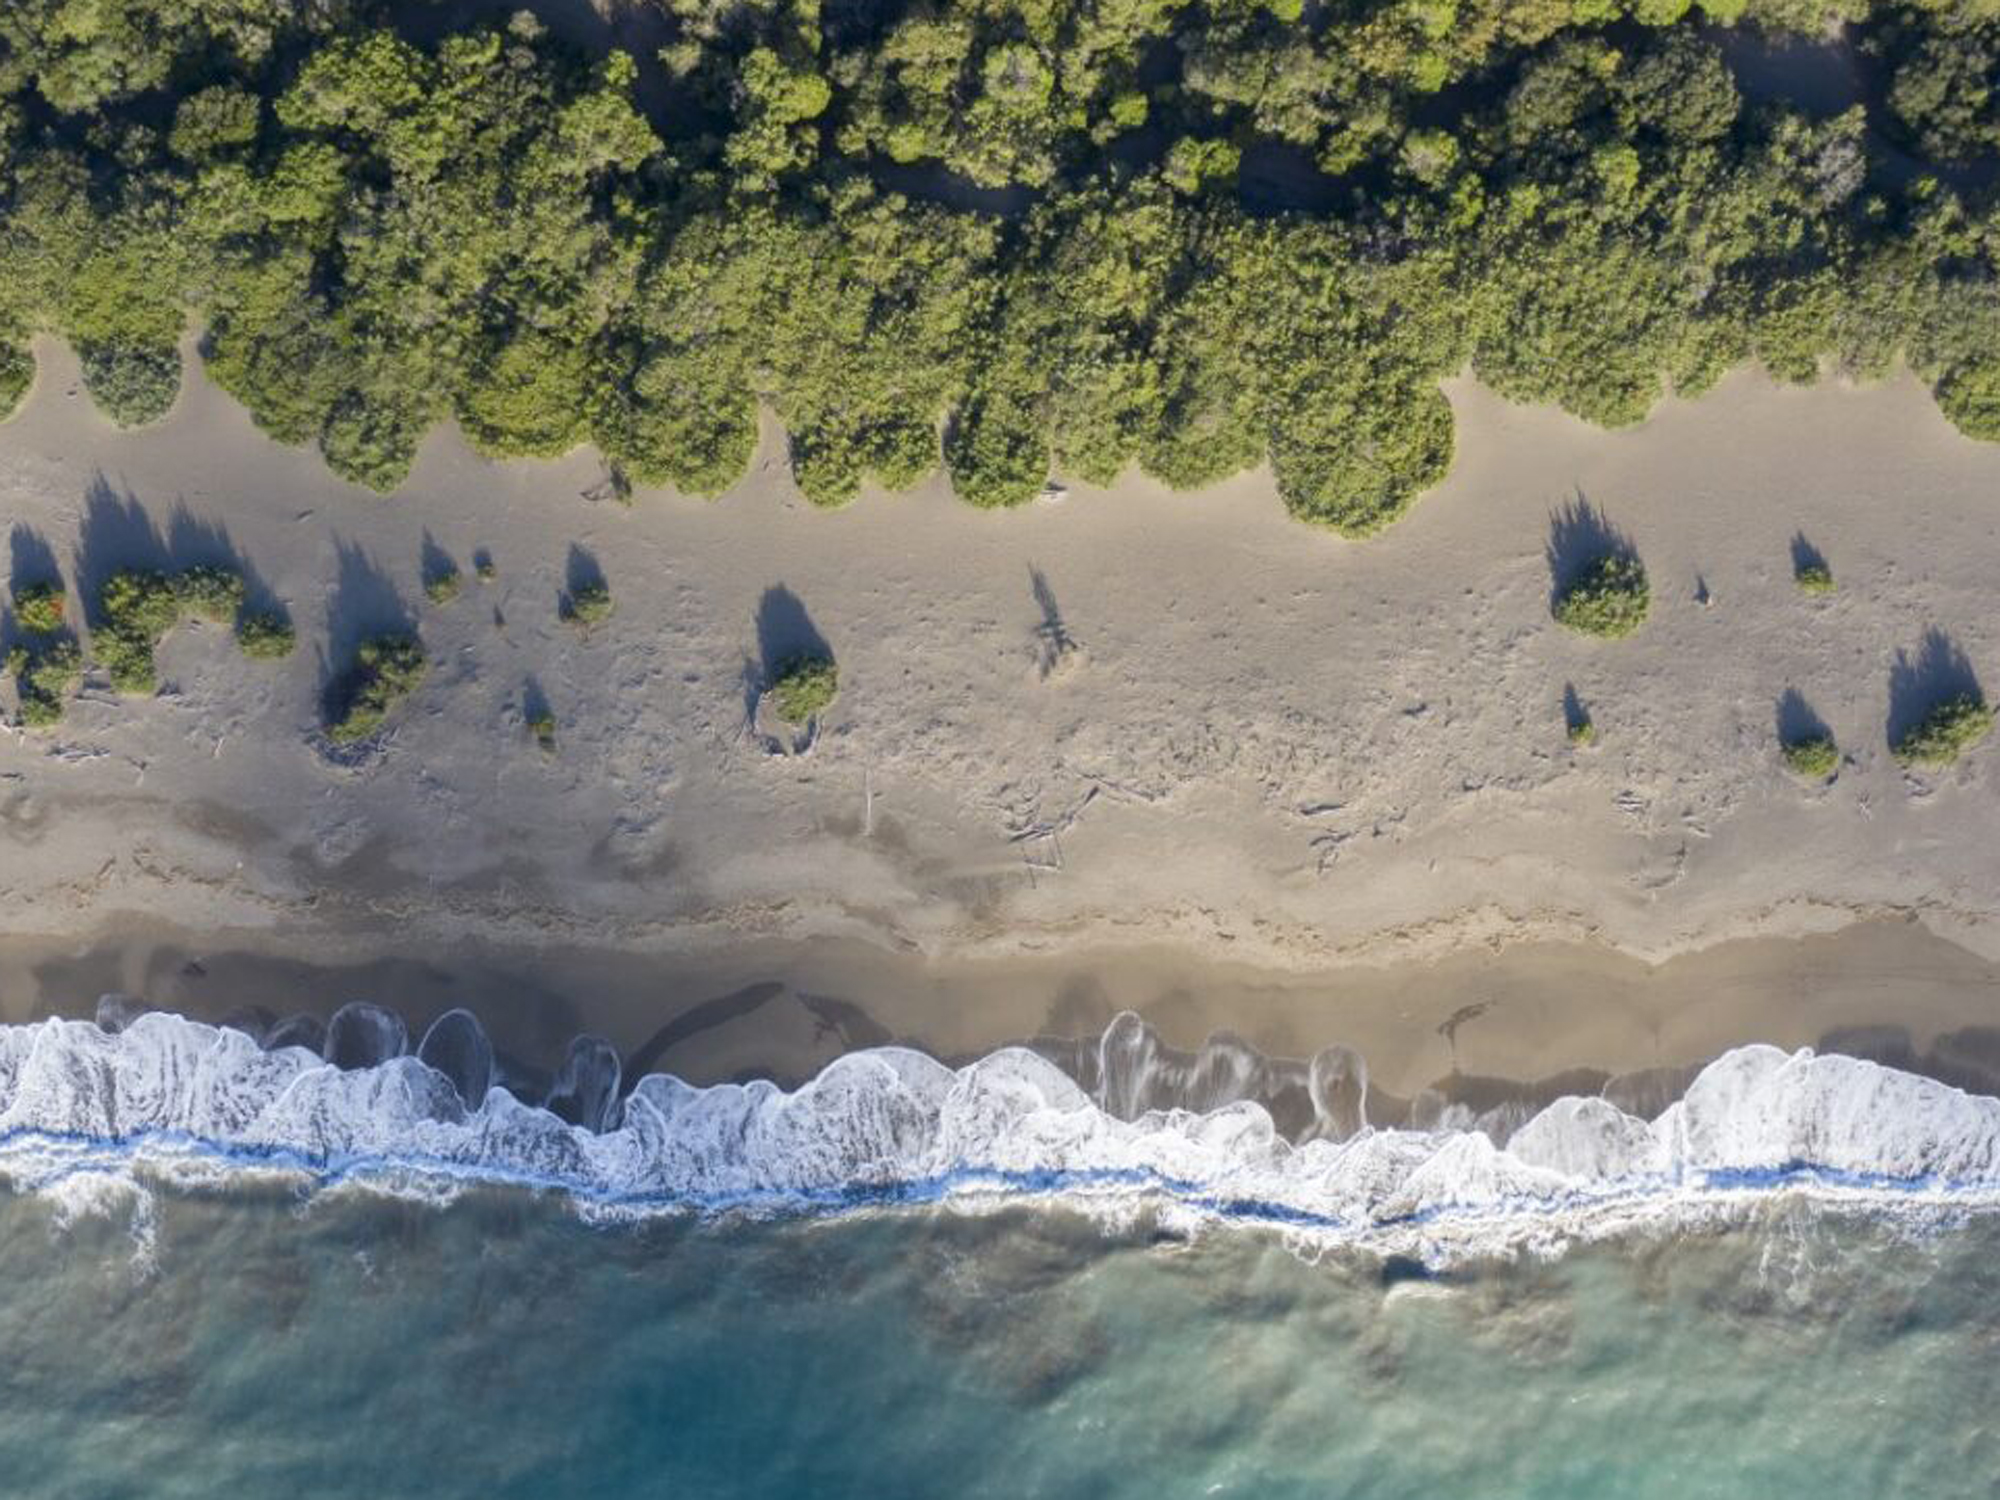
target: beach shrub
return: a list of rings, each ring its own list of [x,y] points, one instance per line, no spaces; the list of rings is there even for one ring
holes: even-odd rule
[[[1810,595],[1821,595],[1831,593],[1835,585],[1830,569],[1824,562],[1802,561],[1795,568],[1794,577],[1796,585],[1801,591]]]
[[[560,611],[563,619],[585,629],[598,625],[609,618],[613,611],[613,601],[608,585],[601,580],[592,580],[579,583],[565,595]]]
[[[92,632],[92,651],[118,691],[139,696],[156,691],[155,654],[158,643],[180,618],[182,604],[172,578],[153,570],[122,570],[106,580],[99,593],[100,618]]]
[[[440,606],[448,604],[458,597],[462,589],[463,579],[457,567],[447,563],[435,568],[424,580],[424,592],[429,602]]]
[[[1560,592],[1553,605],[1554,618],[1569,629],[1601,638],[1619,638],[1633,633],[1644,623],[1650,608],[1650,590],[1645,570],[1636,558],[1615,555],[1600,558],[1577,574]]]
[[[173,578],[174,593],[185,613],[213,623],[232,623],[244,603],[246,588],[241,575],[233,569],[210,565],[196,565],[182,571]]]
[[[154,423],[166,415],[177,398],[183,374],[179,350],[171,345],[159,347],[124,347],[112,345],[84,345],[78,349],[85,387],[97,408],[117,426],[129,428]]]
[[[64,591],[59,583],[44,581],[25,585],[15,591],[13,602],[15,620],[22,630],[35,634],[49,634],[61,629],[65,623],[66,603]]]
[[[482,551],[475,557],[475,572],[479,582],[488,583],[498,578],[497,564],[491,555]]]
[[[526,720],[526,726],[541,750],[552,754],[556,748],[557,722],[553,713],[545,708],[531,713]]]
[[[1574,747],[1583,748],[1596,744],[1598,733],[1594,721],[1585,715],[1567,723],[1567,738]]]
[[[1782,742],[1781,752],[1788,768],[1797,775],[1811,780],[1822,780],[1832,775],[1838,767],[1840,758],[1837,744],[1829,734],[1811,733]]]
[[[1962,692],[1939,702],[1897,739],[1891,747],[1896,760],[1907,766],[1942,768],[1955,762],[1964,751],[1987,735],[1993,726],[1994,713],[1978,695]]]
[[[239,648],[246,657],[258,660],[277,660],[289,656],[295,647],[295,629],[288,616],[278,611],[260,610],[245,612],[238,621],[236,632]]]
[[[42,642],[34,646],[16,646],[7,653],[5,668],[16,679],[21,721],[26,728],[46,728],[58,723],[63,716],[65,700],[81,680],[83,669],[82,653],[74,641],[67,638]]]
[[[771,691],[779,716],[788,723],[802,724],[824,711],[835,698],[838,687],[838,673],[835,663],[825,655],[813,653],[794,655],[781,665],[771,685]]]
[[[35,374],[34,360],[30,351],[9,340],[4,330],[0,330],[0,421],[14,414],[32,386]]]
[[[195,565],[171,576],[154,570],[124,569],[107,579],[99,594],[99,620],[92,632],[92,651],[119,692],[142,695],[156,691],[155,655],[160,641],[180,620],[190,617],[221,623],[234,622],[242,608],[247,588],[237,570],[217,565]]]
[[[334,693],[333,712],[326,726],[327,737],[337,745],[349,745],[365,739],[381,730],[393,709],[419,687],[427,671],[427,659],[421,641],[408,634],[386,634],[364,641],[358,649],[354,663]]]

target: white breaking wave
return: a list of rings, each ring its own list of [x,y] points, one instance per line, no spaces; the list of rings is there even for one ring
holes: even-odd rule
[[[1273,1226],[1313,1248],[1343,1245],[1441,1263],[1524,1248],[1543,1251],[1629,1229],[1722,1219],[1779,1194],[1801,1195],[1929,1225],[2000,1206],[2000,1102],[1861,1060],[1749,1045],[1705,1067],[1680,1101],[1650,1124],[1594,1097],[1564,1098],[1541,1110],[1499,1147],[1480,1131],[1367,1130],[1348,1140],[1287,1143],[1261,1105],[1242,1101],[1209,1112],[1155,1111],[1124,1121],[1107,1113],[1050,1061],[1013,1047],[956,1070],[901,1047],[850,1053],[793,1093],[767,1083],[697,1088],[665,1075],[644,1078],[626,1100],[620,1128],[596,1135],[496,1088],[469,1109],[446,1078],[412,1057],[342,1072],[301,1047],[264,1051],[250,1035],[155,1012],[113,1035],[88,1022],[54,1020],[0,1028],[0,1178],[17,1190],[64,1195],[108,1179],[209,1187],[250,1174],[278,1174],[314,1191],[348,1184],[436,1198],[478,1182],[561,1192],[587,1214],[619,1217],[666,1213],[822,1213],[941,1201],[973,1205],[1043,1197],[1122,1216],[1148,1208],[1174,1229],[1229,1223]]]

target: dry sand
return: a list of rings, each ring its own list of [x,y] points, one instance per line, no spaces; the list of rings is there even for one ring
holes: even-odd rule
[[[1456,383],[1459,453],[1451,478],[1382,538],[1353,544],[1289,521],[1262,474],[1186,496],[1138,480],[997,516],[959,506],[939,483],[825,514],[796,496],[770,433],[754,475],[715,504],[647,492],[630,508],[584,498],[603,478],[593,456],[495,466],[439,432],[396,497],[372,497],[256,433],[243,412],[197,377],[166,423],[120,435],[77,393],[74,360],[44,344],[42,379],[22,414],[0,429],[0,519],[89,585],[119,565],[237,558],[298,620],[302,649],[279,667],[244,661],[216,627],[181,629],[162,648],[162,696],[126,701],[92,680],[57,733],[0,737],[0,1015],[88,1009],[98,988],[125,987],[201,1012],[255,997],[278,1011],[383,997],[422,1015],[464,1001],[525,1052],[588,1025],[634,1050],[688,1007],[762,976],[787,980],[785,999],[699,1028],[661,1063],[699,1074],[797,1070],[828,1050],[893,1034],[953,1054],[1140,1004],[1182,1045],[1221,1024],[1292,1056],[1344,1039],[1406,1086],[1453,1065],[1440,1022],[1497,994],[1503,1003],[1457,1029],[1460,1066],[1517,1075],[1683,1059],[1750,1036],[1811,1043],[1837,1027],[1898,1022],[1918,1037],[1999,1020],[2000,747],[1939,774],[1906,774],[1886,752],[1888,720],[1961,671],[2000,670],[2000,449],[1957,438],[1916,383],[1786,390],[1749,373],[1614,435]],[[1655,616],[1636,639],[1609,645],[1567,635],[1548,618],[1550,516],[1580,495],[1633,539],[1654,580]],[[414,620],[435,666],[379,757],[339,768],[313,742],[326,677],[364,634]],[[842,695],[807,754],[776,753],[745,709],[762,662],[816,633],[840,660]],[[1776,758],[1776,703],[1795,688],[1849,757],[1830,786],[1801,786]],[[556,618],[571,568],[601,568],[618,602],[612,621],[586,636]],[[431,607],[420,590],[427,546],[452,557],[468,579],[457,603]],[[1840,588],[1808,599],[1790,581],[1795,533],[1828,558]],[[1563,729],[1566,684],[1598,723],[1600,744],[1573,750]],[[522,706],[539,696],[560,722],[555,756],[533,747]],[[1964,661],[1920,658],[1934,629]],[[500,577],[471,581],[483,547]],[[800,993],[859,1007],[815,1012]],[[1044,674],[1056,638],[1077,646]]]

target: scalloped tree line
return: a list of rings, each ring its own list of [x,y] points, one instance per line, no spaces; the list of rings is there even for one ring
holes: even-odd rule
[[[1883,374],[1903,358],[1965,433],[2000,438],[2000,231],[1970,187],[2000,159],[1999,21],[1970,0],[1458,0],[1397,0],[1304,13],[1294,0],[1104,7],[1066,0],[1027,9],[945,0],[859,22],[798,0],[741,8],[675,5],[659,55],[581,55],[532,19],[463,18],[427,42],[411,41],[357,0],[23,0],[0,11],[0,411],[30,385],[29,336],[46,330],[76,348],[90,396],[114,422],[158,419],[181,387],[183,336],[199,327],[205,370],[278,441],[315,445],[339,474],[382,491],[399,486],[426,431],[449,418],[486,454],[542,456],[593,443],[627,480],[715,495],[747,472],[761,407],[782,422],[791,477],[813,503],[842,505],[869,483],[900,489],[939,469],[977,506],[1029,501],[1055,473],[1100,485],[1131,469],[1189,488],[1268,461],[1282,502],[1298,517],[1359,537],[1390,523],[1451,464],[1454,420],[1439,381],[1468,369],[1509,400],[1549,402],[1605,426],[1636,422],[1665,394],[1695,395],[1746,360],[1784,381]],[[1712,33],[1720,25],[1819,37],[1834,19],[1879,62],[1884,89],[1831,119],[1744,95]]]

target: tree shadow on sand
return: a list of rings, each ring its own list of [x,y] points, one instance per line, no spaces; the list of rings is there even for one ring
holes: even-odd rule
[[[1890,673],[1887,733],[1891,746],[1897,743],[1940,702],[1964,695],[1983,703],[1986,698],[1968,657],[1947,634],[1935,626],[1927,629],[1914,658],[1899,649]]]
[[[1591,726],[1592,720],[1572,683],[1565,683],[1562,701],[1562,710],[1566,732],[1573,738]]]
[[[359,546],[336,537],[336,574],[327,607],[327,648],[334,661],[345,661],[364,640],[383,635],[416,633],[416,613],[385,570]]]
[[[1782,746],[1794,746],[1817,740],[1832,740],[1831,729],[1796,688],[1787,688],[1775,704],[1775,727],[1779,742]]]
[[[802,655],[832,660],[832,650],[812,621],[801,601],[785,586],[777,585],[765,590],[756,616],[761,669],[764,682],[773,681],[786,663]]]
[[[526,723],[531,725],[551,714],[551,706],[547,695],[536,676],[530,675],[524,679],[521,697],[522,712]]]
[[[456,561],[436,540],[427,527],[422,534],[420,560],[420,579],[426,590],[441,580],[456,576],[459,571]]]
[[[60,583],[62,575],[53,548],[40,533],[24,523],[16,523],[10,531],[10,590],[18,593],[22,588],[39,583]]]
[[[1573,500],[1551,514],[1549,535],[1545,551],[1551,582],[1550,604],[1555,604],[1583,572],[1606,557],[1636,558],[1637,552],[1632,541],[1579,492]]]
[[[246,607],[261,612],[284,613],[270,588],[234,542],[225,526],[195,515],[181,502],[172,506],[163,529],[140,501],[129,493],[121,494],[99,473],[87,488],[75,559],[76,585],[89,620],[100,622],[99,597],[106,580],[126,569],[173,573],[198,566],[228,569],[243,580]]]
[[[354,683],[355,656],[362,642],[385,635],[417,635],[416,616],[385,571],[359,546],[336,537],[336,576],[326,609],[327,640],[317,663],[321,684],[320,703],[323,722],[332,723],[342,716]]]

